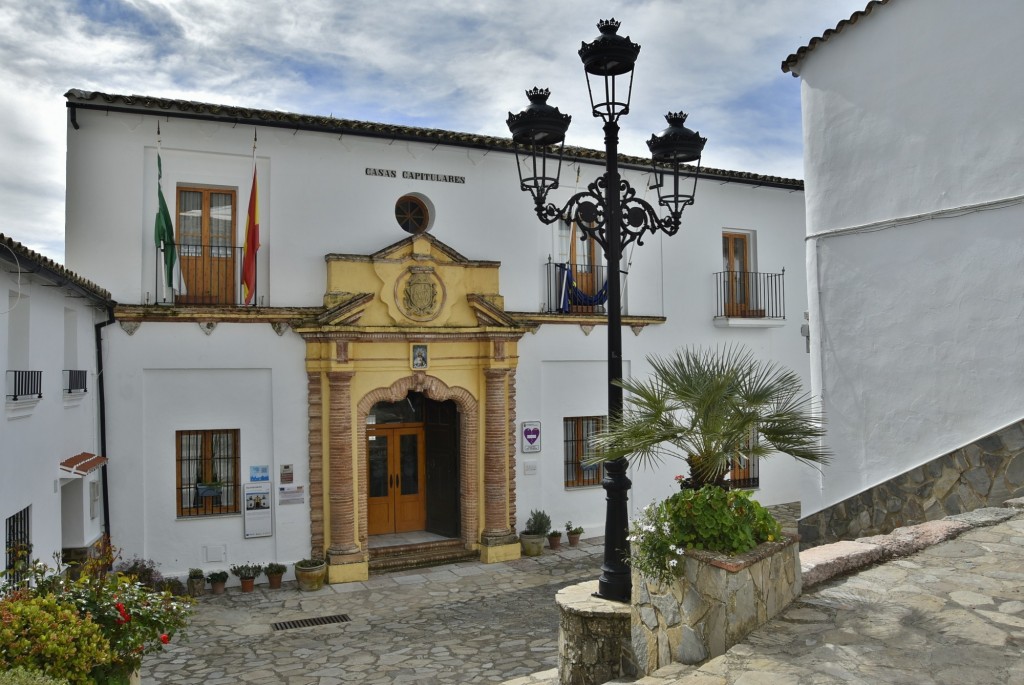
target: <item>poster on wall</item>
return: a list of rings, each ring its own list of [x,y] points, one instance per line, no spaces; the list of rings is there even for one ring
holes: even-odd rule
[[[272,488],[270,481],[263,481],[243,484],[244,520],[244,538],[268,537],[272,535]]]
[[[524,453],[533,453],[541,451],[541,422],[537,421],[525,421],[521,423],[521,451]]]

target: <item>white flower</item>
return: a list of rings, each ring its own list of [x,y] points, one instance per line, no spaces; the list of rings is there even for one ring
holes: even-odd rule
[[[677,546],[673,544],[670,544],[669,549],[673,552],[677,552]]]
[[[673,568],[677,566],[679,560],[673,559],[668,562],[670,568]]]

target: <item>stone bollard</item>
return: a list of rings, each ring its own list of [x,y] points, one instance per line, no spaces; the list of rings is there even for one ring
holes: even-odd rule
[[[567,587],[557,593],[556,602],[560,611],[559,648],[558,668],[560,685],[598,685],[623,676],[634,677],[637,672],[632,653],[630,621],[631,608],[629,604],[602,599],[592,596],[598,590],[598,581],[594,580]]]

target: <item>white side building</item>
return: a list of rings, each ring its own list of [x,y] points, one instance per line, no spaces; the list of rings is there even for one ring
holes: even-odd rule
[[[607,411],[605,315],[599,292],[605,277],[599,250],[572,237],[572,227],[542,226],[519,187],[510,140],[483,136],[144,97],[69,91],[66,254],[68,266],[112,289],[119,325],[106,328],[112,534],[128,553],[158,560],[167,574],[246,561],[289,561],[327,554],[333,582],[365,578],[373,547],[391,534],[440,542],[492,562],[519,555],[514,535],[532,509],[545,509],[559,529],[570,519],[594,536],[603,533],[605,498],[596,470],[580,466],[587,437]],[[623,258],[625,370],[630,375],[648,374],[647,354],[667,355],[683,346],[739,343],[800,373],[809,387],[808,356],[800,329],[805,308],[803,183],[741,172],[708,170],[675,238],[651,237]],[[162,188],[174,225],[185,292],[169,293],[161,282],[161,261],[154,238],[158,153],[162,162]],[[758,498],[766,504],[796,501],[815,472],[784,457],[760,465]],[[254,167],[258,178],[260,245],[252,306],[244,306],[240,281]],[[631,472],[633,508],[671,493],[683,463]],[[559,200],[603,173],[602,153],[568,149]],[[623,158],[624,175],[656,201],[641,159]],[[576,287],[567,308],[561,264],[571,264]],[[268,491],[270,507],[244,508]]]
[[[100,422],[102,392],[97,355],[98,328],[113,322],[113,303],[108,292],[0,233],[0,349],[5,391],[3,416],[0,420],[0,521],[4,522],[4,568],[18,575],[19,563],[27,560],[26,554],[53,567],[55,554],[67,560],[80,560],[102,540],[105,522],[102,475],[104,463]]]
[[[807,218],[807,265],[814,393],[822,397],[828,421],[827,443],[838,457],[804,498],[804,514],[815,514],[800,533],[815,540],[874,532],[987,504],[1024,492],[1024,433],[1018,425],[1024,415],[1024,150],[1021,27],[1024,23],[1024,5],[1014,0],[965,3],[954,0],[888,0],[873,3],[788,57],[782,68],[800,79],[803,114]]]

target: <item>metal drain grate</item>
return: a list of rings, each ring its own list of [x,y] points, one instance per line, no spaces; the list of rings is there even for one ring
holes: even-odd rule
[[[278,622],[271,624],[272,629],[276,631],[333,624],[337,623],[350,622],[350,617],[344,613],[338,615],[324,616],[297,620]]]

